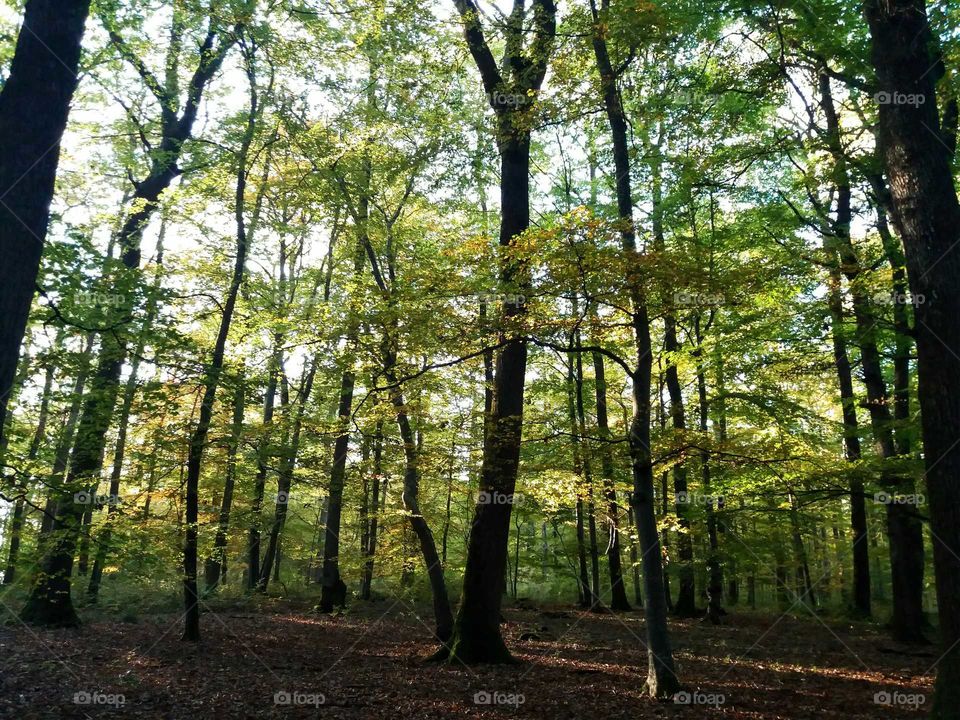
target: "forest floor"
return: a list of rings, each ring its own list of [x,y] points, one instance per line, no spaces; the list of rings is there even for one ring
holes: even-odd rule
[[[672,621],[676,660],[689,702],[654,702],[642,694],[646,670],[642,613],[596,614],[561,608],[505,608],[504,633],[520,664],[505,666],[426,665],[422,659],[432,652],[429,610],[389,600],[355,604],[341,616],[321,616],[290,603],[274,602],[255,613],[243,608],[224,608],[202,615],[203,642],[196,646],[180,642],[181,618],[174,614],[127,622],[93,617],[77,630],[36,630],[9,618],[0,628],[0,718],[91,718],[95,717],[187,719],[278,718],[539,718],[752,718],[919,718],[930,708],[935,646],[905,646],[888,641],[879,627],[825,619],[752,613],[732,613],[720,627],[697,621]]]

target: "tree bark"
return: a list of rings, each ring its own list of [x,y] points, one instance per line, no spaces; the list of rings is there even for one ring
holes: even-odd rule
[[[0,435],[4,433],[8,398],[11,394],[46,235],[60,152],[60,142],[67,123],[69,108],[76,86],[82,38],[90,0],[28,0],[12,61],[0,95],[0,268]]]

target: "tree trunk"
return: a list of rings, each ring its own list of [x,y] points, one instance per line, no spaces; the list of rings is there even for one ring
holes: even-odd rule
[[[44,552],[33,588],[22,613],[24,621],[40,625],[61,626],[78,624],[70,593],[70,578],[84,507],[74,500],[75,493],[87,491],[101,469],[106,434],[116,402],[120,375],[127,353],[126,339],[120,331],[102,334],[97,370],[84,401],[71,459],[71,466],[57,502],[53,530],[54,535]],[[161,143],[154,148],[148,177],[137,184],[130,210],[117,236],[117,243],[121,250],[122,273],[135,273],[140,264],[142,235],[163,193],[180,172],[176,164],[186,141],[190,136],[205,86],[220,67],[232,41],[224,42],[214,51],[215,32],[209,31],[200,49],[200,62],[191,80],[188,98],[180,117],[166,107],[163,114]],[[129,317],[133,310],[134,297],[129,296],[114,309],[113,318],[119,321]]]
[[[246,126],[237,157],[237,170],[234,209],[236,229],[236,253],[231,278],[223,308],[217,335],[210,363],[205,370],[202,384],[204,388],[197,424],[190,440],[187,465],[186,490],[186,527],[183,554],[184,579],[183,584],[185,614],[183,640],[195,642],[200,640],[200,614],[198,584],[198,533],[199,487],[203,457],[212,420],[216,394],[223,371],[226,346],[241,285],[243,281],[250,240],[245,216],[246,208],[246,188],[249,175],[248,155],[255,133],[258,114],[258,98],[252,54],[248,51],[245,58],[250,92],[250,100]]]
[[[708,449],[702,449],[700,459],[701,481],[706,501],[706,513],[709,554],[707,564],[708,577],[706,586],[708,603],[707,617],[713,625],[720,623],[725,612],[722,606],[723,586],[723,568],[720,558],[717,513],[719,502],[711,493],[711,455]],[[706,383],[706,376],[702,358],[703,342],[701,331],[701,320],[699,314],[694,319],[695,334],[697,345],[695,352],[699,411],[699,429],[704,443],[708,443],[708,422],[709,406]]]
[[[914,481],[911,476],[894,470],[891,462],[897,455],[893,432],[890,404],[877,343],[876,321],[859,278],[861,272],[859,261],[851,241],[850,228],[852,217],[850,183],[841,141],[839,119],[835,111],[828,76],[820,75],[821,102],[827,121],[827,138],[834,162],[833,172],[837,198],[836,216],[828,244],[832,258],[839,258],[840,268],[849,281],[865,386],[867,390],[867,403],[875,445],[883,461],[880,482],[891,495],[892,501],[887,503],[887,523],[890,546],[891,575],[893,587],[893,616],[891,622],[893,637],[902,641],[921,640],[924,621],[922,605],[924,555],[922,526],[914,509],[896,498],[916,497]]]
[[[268,453],[270,447],[276,396],[279,374],[283,365],[283,333],[274,333],[274,349],[269,363],[267,385],[264,397],[263,421],[264,435],[259,440],[257,454],[257,473],[255,477],[251,512],[252,518],[248,532],[247,549],[248,560],[247,565],[247,589],[252,590],[256,587],[260,574],[260,550],[261,532],[260,528],[262,507],[268,470]],[[281,267],[285,261],[281,258]]]
[[[278,479],[278,491],[275,506],[275,515],[261,567],[261,572],[257,584],[258,593],[266,591],[271,570],[276,561],[278,567],[280,536],[285,523],[289,505],[291,488],[301,439],[303,417],[312,388],[319,360],[315,354],[310,361],[300,388],[290,441],[285,454]],[[275,577],[280,574],[275,570]]]
[[[604,491],[604,495],[607,502],[607,520],[609,537],[607,548],[608,569],[610,574],[611,594],[610,609],[621,612],[631,610],[624,586],[621,562],[619,520],[620,510],[617,499],[611,437],[608,423],[605,368],[602,354],[593,351],[592,358],[595,376],[596,410],[598,432],[602,446],[600,454]],[[635,572],[639,572],[636,563],[635,550],[631,544],[631,557]],[[638,578],[635,578],[635,594],[640,598]]]
[[[376,426],[374,438],[372,479],[370,495],[369,522],[367,536],[367,544],[364,549],[364,563],[360,595],[362,599],[369,600],[371,596],[371,589],[378,536],[378,524],[380,508],[380,501],[382,466],[383,430],[383,421],[378,418]]]
[[[231,433],[227,449],[227,458],[224,488],[218,520],[218,526],[211,555],[206,559],[204,570],[205,594],[212,593],[226,578],[226,562],[227,536],[236,480],[237,466],[237,456],[242,435],[245,405],[245,379],[242,367],[236,379],[234,397]]]
[[[652,345],[650,339],[650,325],[635,238],[627,124],[617,88],[617,77],[612,68],[602,28],[601,18],[592,3],[594,25],[593,44],[608,121],[611,129],[616,180],[618,214],[621,224],[621,243],[627,262],[627,281],[636,354],[636,368],[632,375],[633,416],[629,432],[629,445],[632,464],[633,490],[631,501],[636,519],[644,568],[645,612],[647,639],[648,670],[646,689],[651,697],[670,698],[679,688],[679,680],[675,671],[672,647],[667,622],[667,609],[660,541],[656,522],[653,467],[650,446]],[[603,12],[608,11],[608,0],[603,0]]]
[[[12,61],[0,95],[0,221],[0,404],[0,436],[5,430],[7,402],[11,394],[46,235],[50,206],[54,193],[61,141],[75,87],[85,22],[89,11],[90,0],[28,0]]]
[[[505,342],[496,357],[489,427],[484,444],[479,497],[495,498],[497,502],[476,504],[468,548],[462,594],[449,655],[464,663],[511,661],[500,631],[500,611],[512,506],[520,454],[527,347],[525,340],[500,332]],[[479,69],[485,91],[497,116],[497,138],[501,156],[501,217],[499,245],[510,249],[529,226],[530,129],[526,121],[527,103],[539,91],[553,46],[556,24],[556,8],[552,0],[534,0],[532,5],[533,27],[526,42],[532,47],[532,59],[521,56],[526,32],[524,4],[515,4],[507,30],[508,39],[503,71],[510,73],[508,82],[504,79],[484,38],[478,8],[472,0],[454,0],[464,27],[466,43]],[[507,257],[500,266],[500,288],[503,293],[519,293],[520,302],[502,304],[502,315],[509,324],[523,317],[527,311],[522,296],[530,282],[523,264]],[[497,100],[505,91],[525,102],[505,105]]]

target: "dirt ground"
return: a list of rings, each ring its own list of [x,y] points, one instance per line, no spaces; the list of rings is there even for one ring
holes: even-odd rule
[[[225,610],[203,614],[203,642],[197,646],[180,642],[181,619],[173,614],[134,622],[95,620],[76,630],[36,630],[12,620],[0,628],[0,717],[7,718],[313,718],[612,718],[844,718],[920,718],[931,703],[936,648],[897,645],[874,626],[774,615],[732,614],[721,627],[695,621],[673,622],[675,654],[685,691],[672,702],[653,702],[642,693],[647,664],[642,613],[615,615],[584,613],[571,608],[505,609],[505,636],[519,663],[508,666],[437,665],[422,662],[433,650],[428,611],[403,602],[386,600],[355,606],[342,616],[323,616],[277,604],[269,614]]]

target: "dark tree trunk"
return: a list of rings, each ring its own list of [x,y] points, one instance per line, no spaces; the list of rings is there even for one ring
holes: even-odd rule
[[[891,461],[898,455],[894,439],[889,397],[883,372],[877,337],[876,322],[859,278],[860,264],[851,241],[850,228],[852,217],[850,182],[840,136],[841,128],[834,106],[828,77],[822,75],[820,79],[821,103],[827,122],[827,138],[834,163],[833,172],[837,198],[836,216],[828,244],[833,258],[839,258],[840,268],[849,281],[864,383],[867,390],[867,403],[875,445],[883,461],[880,482],[893,498],[916,496],[913,477],[894,471]],[[922,640],[924,620],[922,605],[924,555],[922,526],[914,508],[895,499],[886,506],[893,591],[893,616],[891,622],[893,636],[902,641]]]
[[[367,544],[364,548],[364,564],[361,585],[360,595],[362,599],[369,600],[371,596],[371,589],[378,536],[378,523],[379,519],[382,466],[383,428],[383,421],[378,419],[376,426],[374,438],[372,479],[370,494],[369,521],[367,535]]]
[[[693,617],[697,615],[693,554],[693,538],[690,530],[688,492],[688,470],[682,458],[673,466],[673,489],[676,500],[675,507],[679,529],[676,539],[679,573],[679,587],[677,597],[673,605],[673,612],[680,617]],[[682,432],[686,429],[685,409],[677,365],[672,359],[668,359],[665,376],[670,403],[670,416],[673,429]],[[656,245],[661,252],[665,246],[662,223],[661,176],[659,155],[660,147],[659,142],[653,151],[652,169],[653,179],[653,230]],[[670,358],[674,358],[680,349],[676,327],[676,319],[672,309],[664,314],[664,349]],[[671,303],[666,299],[668,309]]]
[[[834,362],[838,379],[843,421],[845,454],[847,461],[854,465],[861,459],[861,450],[850,360],[847,350],[847,342],[843,326],[844,315],[839,268],[832,268],[830,272],[828,298],[831,321]],[[855,612],[867,618],[872,614],[871,603],[870,573],[866,503],[863,480],[853,470],[849,484],[850,490],[854,594],[853,607]]]
[[[53,198],[62,137],[76,84],[82,37],[90,0],[28,0],[12,61],[0,95],[0,221],[0,383],[0,436],[6,427],[6,407],[12,389],[46,235],[50,205]]]
[[[717,512],[719,503],[711,493],[711,453],[705,448],[700,455],[701,481],[706,500],[706,514],[709,554],[707,562],[708,577],[706,586],[708,603],[707,616],[711,623],[719,624],[725,612],[722,606],[723,592],[723,570],[719,547],[718,524]],[[700,314],[694,318],[694,324],[697,347],[695,352],[699,411],[699,429],[705,443],[707,442],[709,405],[706,383],[706,375],[703,362],[703,341]]]
[[[419,507],[419,452],[406,411],[403,396],[397,388],[391,392],[391,401],[394,405],[397,424],[404,447],[405,461],[404,483],[402,497],[410,526],[419,541],[421,552],[431,586],[437,639],[446,646],[452,635],[454,621],[445,584],[443,565],[438,554],[432,532]],[[395,357],[390,349],[387,359],[385,373],[388,382],[396,388],[397,382],[393,369]]]
[[[615,611],[627,611],[631,609],[625,590],[621,562],[619,520],[620,510],[617,500],[615,476],[607,409],[605,368],[602,354],[595,351],[592,355],[595,377],[596,411],[598,432],[602,445],[600,456],[605,498],[607,502],[607,520],[609,536],[607,548],[607,556],[611,587],[611,595],[610,608]],[[636,563],[635,550],[631,544],[631,557],[635,572],[639,572]],[[635,593],[640,598],[638,578],[635,578]]]
[[[583,431],[579,422],[579,404],[582,400],[582,387],[577,387],[580,377],[576,370],[576,352],[572,352],[567,358],[567,409],[570,428],[573,469],[577,484],[576,490],[577,496],[575,509],[579,590],[579,603],[582,608],[594,609],[599,607],[600,599],[595,586],[591,581],[591,574],[588,568],[588,554],[591,567],[595,556],[595,525],[588,544],[587,527],[589,521],[587,516],[592,504],[585,501],[585,496],[589,499],[589,487],[592,482],[588,456],[582,441]],[[575,347],[575,340],[571,336],[571,346]],[[574,303],[574,315],[578,311]]]
[[[183,640],[195,642],[200,641],[200,613],[198,583],[198,533],[199,487],[203,457],[212,420],[214,403],[223,372],[226,346],[241,285],[243,281],[250,240],[245,216],[247,180],[249,176],[248,155],[255,133],[258,114],[258,98],[252,51],[247,50],[245,57],[250,96],[246,127],[237,156],[237,162],[234,210],[236,229],[236,255],[210,363],[205,369],[202,383],[204,390],[201,400],[198,421],[189,443],[186,483],[186,527],[183,554],[184,579],[183,584],[185,614]]]
[[[464,663],[511,661],[500,631],[500,609],[510,530],[510,519],[520,454],[527,347],[525,340],[501,333],[505,342],[496,357],[489,430],[485,436],[479,495],[504,501],[476,504],[468,548],[462,594],[449,654]],[[483,85],[497,118],[497,137],[501,158],[501,220],[498,244],[505,249],[514,246],[518,237],[528,229],[530,217],[529,198],[530,129],[526,121],[528,99],[539,91],[553,46],[556,24],[556,9],[553,0],[536,0],[532,3],[533,29],[524,28],[525,5],[515,4],[507,29],[507,51],[501,72],[484,38],[479,11],[473,0],[454,0],[463,24],[465,40],[479,70]],[[523,295],[529,284],[525,268],[514,259],[505,258],[500,269],[501,292]],[[523,317],[527,309],[522,301],[502,304],[502,315],[507,323]],[[505,92],[524,99],[523,104],[503,103],[498,100]],[[525,37],[529,56],[524,58]]]
[[[602,610],[596,519],[596,508],[591,457],[591,451],[586,440],[586,426],[584,400],[582,356],[579,330],[574,335],[574,345],[576,349],[573,360],[576,369],[574,380],[576,407],[576,420],[575,431],[580,443],[582,458],[583,475],[587,491],[587,511],[591,580],[591,592],[592,598],[590,606],[592,610]]]
[[[234,395],[231,433],[227,449],[227,458],[224,488],[218,520],[218,526],[211,555],[206,560],[204,569],[205,593],[212,593],[226,578],[226,553],[230,516],[235,488],[237,468],[237,456],[242,435],[245,404],[245,382],[242,368],[236,379]]]
[[[656,519],[653,469],[650,445],[652,348],[650,337],[650,325],[635,237],[627,125],[617,86],[617,77],[612,68],[602,28],[601,17],[592,3],[594,25],[593,44],[613,145],[618,213],[621,224],[621,242],[628,269],[626,277],[631,310],[637,367],[632,374],[633,415],[628,437],[632,465],[633,489],[631,500],[637,525],[644,568],[645,614],[647,637],[648,671],[646,689],[651,697],[670,698],[679,688],[667,620],[667,608],[660,542]],[[608,0],[603,0],[603,13],[608,11]]]

